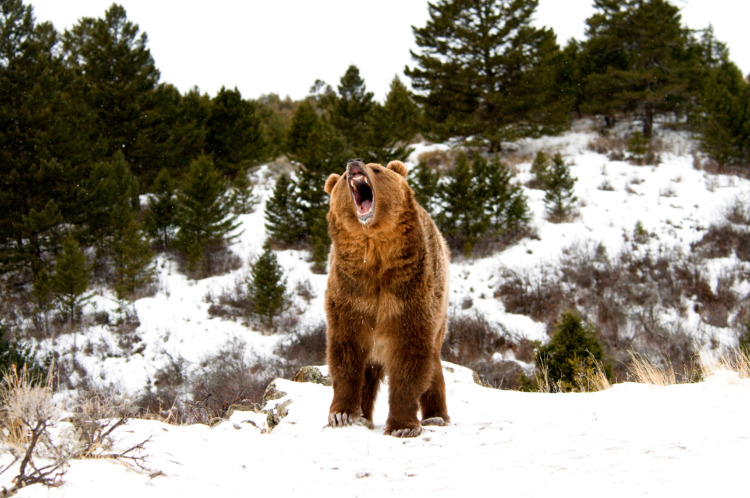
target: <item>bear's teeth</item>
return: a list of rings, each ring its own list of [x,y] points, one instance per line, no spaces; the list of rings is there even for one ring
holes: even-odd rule
[[[355,183],[354,180],[351,180],[350,182],[351,186],[355,192],[359,193]]]

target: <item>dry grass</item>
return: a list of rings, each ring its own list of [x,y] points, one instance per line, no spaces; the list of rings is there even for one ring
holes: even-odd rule
[[[651,385],[664,386],[676,384],[677,381],[674,369],[669,360],[662,355],[659,362],[665,366],[659,366],[644,356],[630,351],[631,360],[628,369],[635,382]]]
[[[740,378],[750,378],[750,351],[743,349],[733,349],[724,352],[717,357],[706,355],[701,355],[700,362],[701,371],[705,377],[723,371],[736,372]]]

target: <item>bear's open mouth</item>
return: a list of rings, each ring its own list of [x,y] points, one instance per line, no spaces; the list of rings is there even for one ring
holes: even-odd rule
[[[347,177],[348,183],[359,221],[362,223],[368,223],[374,215],[375,197],[374,189],[368,176],[364,170],[358,164],[352,164],[349,168]]]

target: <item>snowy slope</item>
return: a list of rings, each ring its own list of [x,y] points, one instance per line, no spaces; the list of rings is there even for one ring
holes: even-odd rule
[[[152,477],[111,461],[93,460],[73,461],[61,488],[28,487],[18,493],[22,498],[113,497],[244,496],[434,496],[502,495],[507,496],[701,496],[740,495],[746,486],[744,457],[750,452],[750,426],[746,423],[750,407],[750,381],[729,372],[718,372],[702,383],[659,387],[627,383],[602,392],[586,394],[544,394],[494,390],[474,384],[470,370],[445,363],[449,408],[454,423],[447,427],[429,427],[416,439],[402,440],[382,435],[388,408],[383,395],[376,406],[374,431],[362,427],[324,428],[332,389],[321,385],[278,380],[275,386],[288,395],[271,403],[285,403],[288,414],[271,433],[262,434],[263,416],[252,412],[235,412],[231,419],[213,428],[205,426],[173,426],[154,421],[134,420],[121,430],[121,446],[151,438],[147,446],[147,466],[162,474]]]

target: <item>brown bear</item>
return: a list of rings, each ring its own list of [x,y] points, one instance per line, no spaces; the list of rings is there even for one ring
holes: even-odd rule
[[[327,319],[327,359],[334,392],[329,414],[329,425],[335,427],[350,425],[362,418],[365,425],[372,426],[374,405],[379,385],[385,374],[389,376],[389,412],[384,433],[399,437],[417,437],[423,425],[446,425],[449,421],[440,355],[447,323],[449,254],[445,241],[428,214],[415,200],[414,194],[406,181],[407,168],[401,161],[392,161],[385,167],[353,159],[348,162],[343,175],[331,174],[324,185],[330,197],[328,221],[332,245],[329,257],[329,273],[325,303]],[[422,421],[417,418],[421,409]]]

